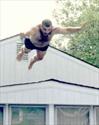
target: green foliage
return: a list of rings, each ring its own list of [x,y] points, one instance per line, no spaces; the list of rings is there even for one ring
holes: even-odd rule
[[[70,0],[58,0],[58,4],[61,4],[61,8],[60,10],[55,12],[54,15],[57,15],[58,12],[58,16],[53,16],[58,19],[56,20],[62,20],[57,22],[64,26],[70,25],[74,26],[86,21],[87,23],[84,29],[78,33],[74,33],[76,34],[70,36],[70,40],[68,44],[67,50],[66,51],[71,54],[88,62],[99,67],[99,0],[91,0],[89,4],[89,0],[84,0],[86,1],[81,0],[80,3],[78,0],[74,0],[75,2],[73,2]],[[74,3],[76,2],[76,5]],[[77,2],[78,1],[78,4]]]
[[[84,30],[83,28],[83,31],[79,32],[81,33],[76,34],[74,35],[76,36],[72,37],[68,45],[68,52],[74,55],[75,56],[80,58],[90,63],[98,66],[99,68],[99,61],[98,57],[99,53],[99,12],[95,10],[89,9],[90,10],[86,10],[86,12],[82,14],[82,15],[79,19],[79,20],[83,19],[87,21],[87,24]]]

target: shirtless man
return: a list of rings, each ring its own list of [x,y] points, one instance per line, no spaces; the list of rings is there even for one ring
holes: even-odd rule
[[[20,33],[20,35],[23,39],[24,37],[24,44],[19,52],[17,56],[17,60],[20,61],[21,61],[22,57],[23,57],[24,53],[30,52],[30,51],[35,49],[36,51],[36,55],[32,58],[31,59],[29,64],[28,69],[31,69],[34,63],[43,59],[49,46],[49,44],[53,36],[57,34],[61,34],[74,33],[80,31],[83,27],[84,25],[77,27],[63,27],[65,28],[57,27],[53,27],[52,22],[48,19],[46,19],[42,21],[42,23],[34,27],[29,31],[25,33]]]

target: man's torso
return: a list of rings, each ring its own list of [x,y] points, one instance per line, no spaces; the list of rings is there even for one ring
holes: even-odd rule
[[[48,45],[49,45],[50,42],[53,36],[53,30],[47,35],[49,36],[44,36],[41,30],[40,29],[39,25],[37,26],[32,30],[34,30],[30,36],[31,37],[29,37],[31,41],[35,46],[40,47],[44,47]]]

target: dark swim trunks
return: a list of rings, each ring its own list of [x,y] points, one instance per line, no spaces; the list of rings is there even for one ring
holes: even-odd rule
[[[49,45],[48,45],[44,47],[37,47],[33,44],[29,38],[25,38],[24,43],[26,48],[32,50],[34,49],[42,51],[46,51],[48,49]]]

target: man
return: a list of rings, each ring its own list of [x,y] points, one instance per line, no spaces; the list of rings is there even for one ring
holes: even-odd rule
[[[53,27],[52,22],[48,19],[46,19],[42,21],[42,23],[34,27],[29,31],[25,33],[21,33],[20,35],[23,39],[24,36],[24,47],[23,45],[17,56],[17,60],[20,61],[21,61],[22,57],[23,57],[24,53],[30,52],[30,51],[35,49],[36,51],[36,55],[32,58],[31,59],[29,64],[28,69],[31,69],[34,63],[43,59],[49,46],[49,44],[53,36],[57,34],[61,34],[74,33],[80,31],[83,27],[84,25],[77,27],[67,27],[63,28],[59,27]]]

